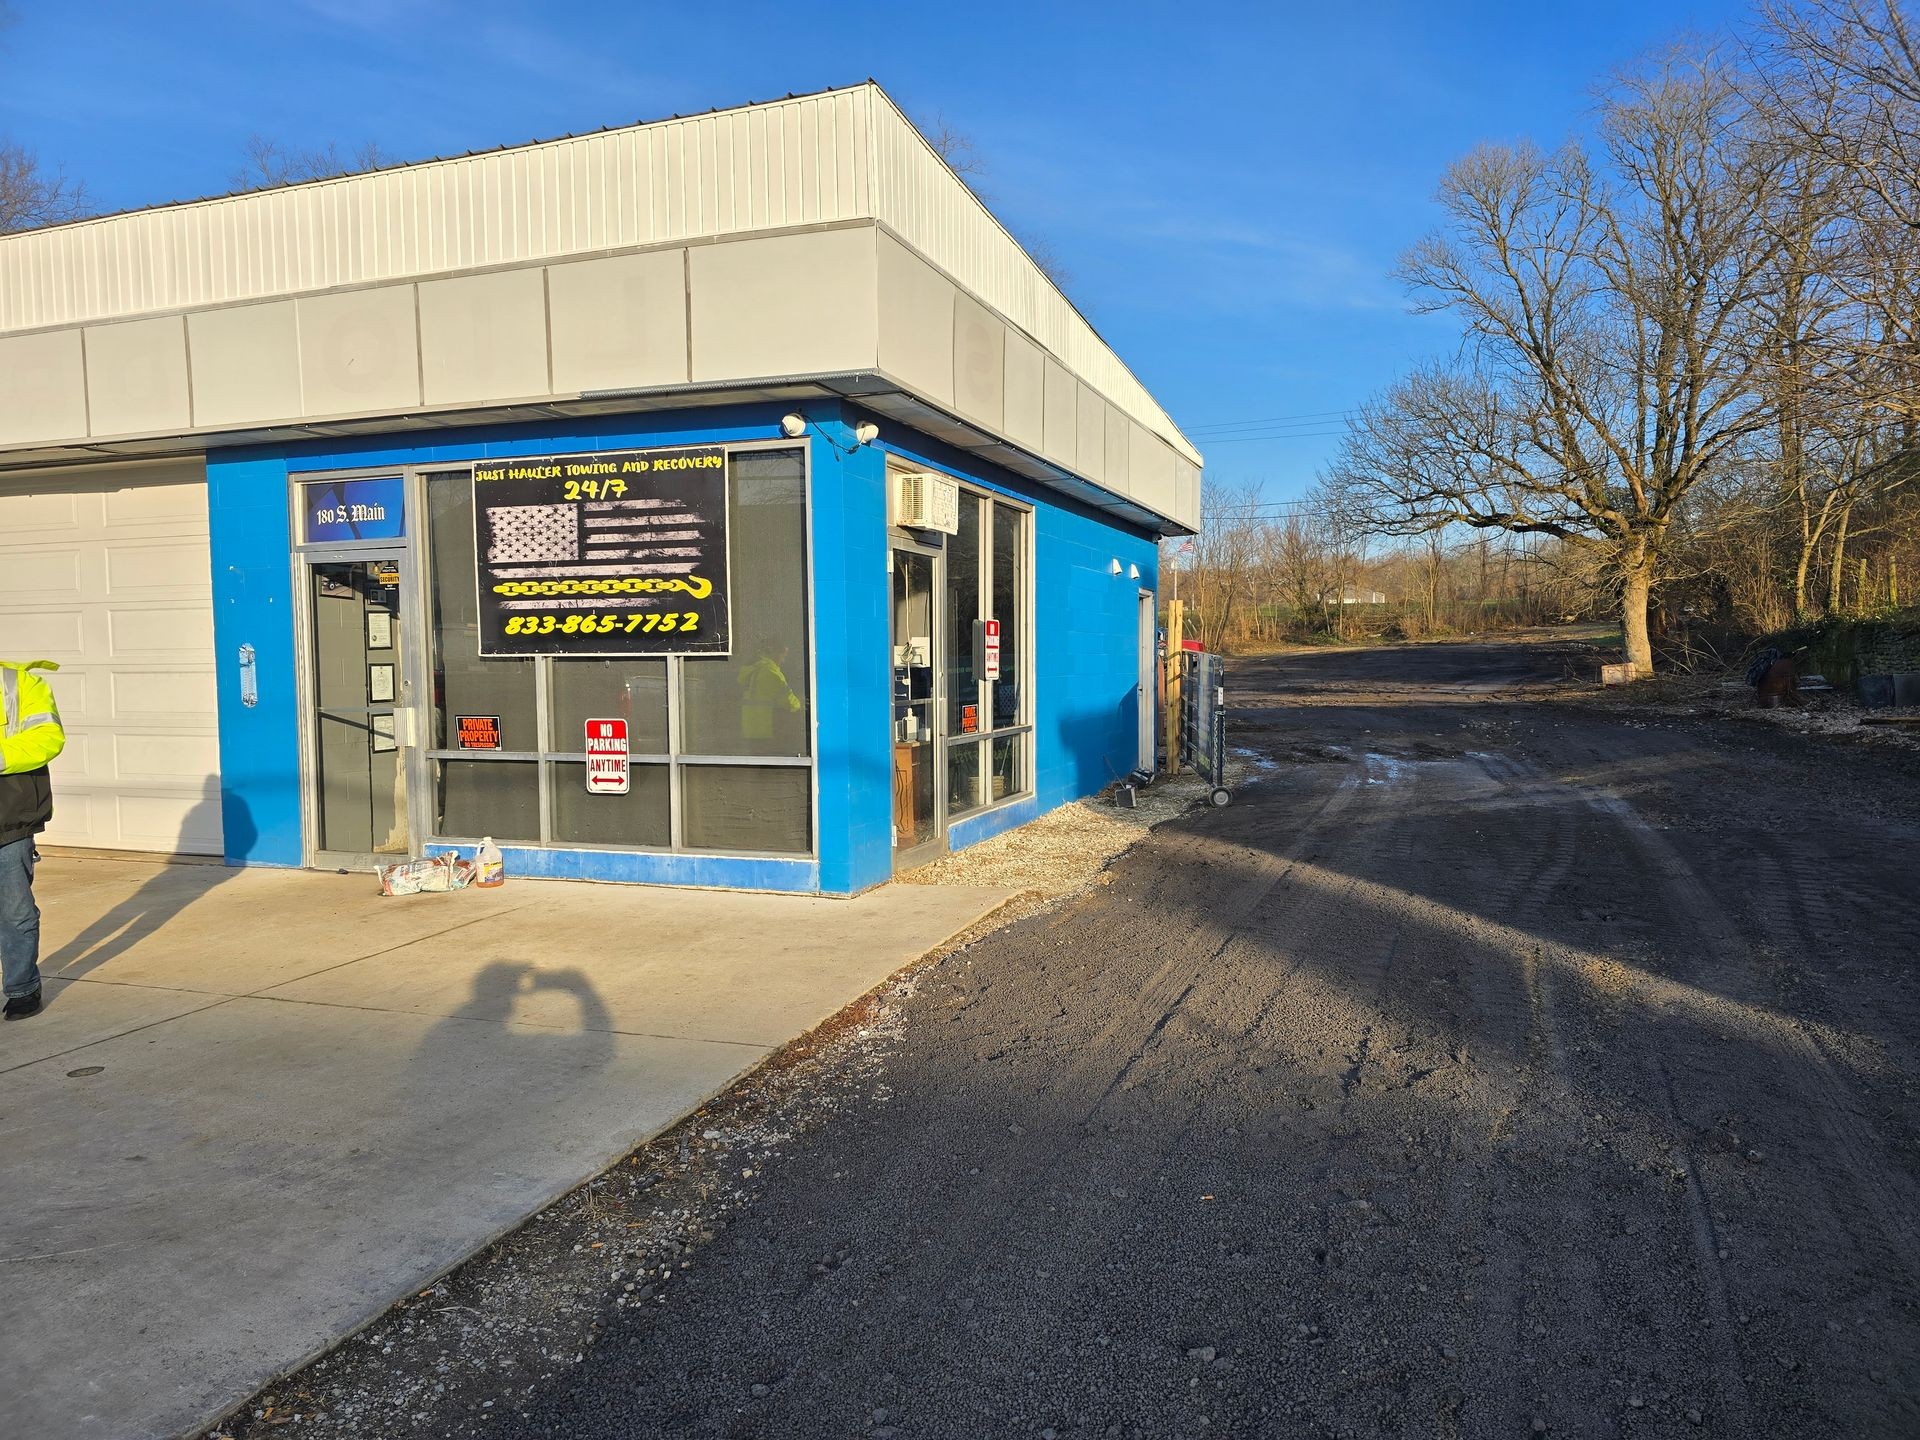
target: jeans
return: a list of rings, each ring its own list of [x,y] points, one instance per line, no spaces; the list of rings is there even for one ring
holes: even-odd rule
[[[36,858],[33,836],[0,845],[0,970],[3,974],[5,996],[10,999],[30,995],[40,989],[41,977],[38,965],[40,914],[31,890]]]

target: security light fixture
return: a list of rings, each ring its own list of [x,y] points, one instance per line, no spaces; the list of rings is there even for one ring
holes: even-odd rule
[[[860,445],[868,445],[878,438],[880,428],[872,422],[860,422],[855,427],[854,432],[856,443]]]
[[[1137,564],[1131,564],[1128,568],[1128,575],[1130,579],[1138,580],[1140,577],[1140,571]]]
[[[1115,576],[1120,575],[1122,569],[1120,561],[1116,558],[1111,559],[1108,569],[1108,573]]]
[[[781,416],[780,427],[783,435],[791,439],[801,438],[806,433],[807,421],[804,416],[796,412],[791,412]]]

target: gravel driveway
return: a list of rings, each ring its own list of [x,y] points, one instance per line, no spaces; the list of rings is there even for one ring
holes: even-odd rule
[[[711,1436],[1909,1436],[1920,1433],[1920,987],[1920,763],[1911,754],[1811,739],[1762,723],[1664,718],[1566,700],[1550,649],[1489,643],[1318,653],[1235,665],[1236,739],[1270,761],[1228,810],[1201,810],[1153,832],[1096,887],[936,962],[898,1004],[888,1050],[820,1121],[728,1189],[723,1225],[643,1307],[616,1304],[611,1281],[584,1357],[482,1393],[470,1385],[363,1434],[552,1437]]]

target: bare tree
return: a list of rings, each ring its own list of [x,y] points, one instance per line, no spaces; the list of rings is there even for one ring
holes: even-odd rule
[[[230,175],[230,185],[236,191],[247,192],[374,170],[392,161],[373,141],[364,142],[350,152],[343,152],[336,141],[306,151],[294,148],[256,133],[248,138],[243,148],[243,161]]]
[[[0,135],[0,234],[32,229],[82,218],[92,212],[84,185],[67,177],[62,170],[43,168],[33,150]],[[0,32],[4,32],[15,20],[10,6],[0,2]]]
[[[1187,598],[1198,637],[1207,650],[1221,651],[1234,630],[1238,612],[1250,607],[1251,587],[1262,542],[1262,527],[1258,519],[1258,491],[1251,485],[1228,487],[1212,480],[1203,483],[1201,527],[1192,544]]]
[[[27,230],[83,218],[92,211],[84,185],[67,177],[62,171],[44,169],[33,152],[21,145],[0,139],[0,234]]]
[[[987,173],[986,162],[971,137],[956,126],[941,112],[934,112],[919,119],[916,124],[924,138],[953,171],[971,185]]]
[[[1772,176],[1757,153],[1742,93],[1717,59],[1677,54],[1617,84],[1600,107],[1600,162],[1577,146],[1548,156],[1528,146],[1479,148],[1448,169],[1440,188],[1447,227],[1413,248],[1401,266],[1424,311],[1457,314],[1466,332],[1459,362],[1414,374],[1362,409],[1330,475],[1344,511],[1378,532],[1428,535],[1449,524],[1550,535],[1596,553],[1615,578],[1629,662],[1650,674],[1649,601],[1672,527],[1689,492],[1771,419],[1757,375],[1764,362],[1755,306],[1772,273]]]
[[[1266,551],[1276,587],[1301,628],[1305,632],[1332,628],[1332,617],[1339,600],[1338,554],[1323,523],[1314,514],[1291,511],[1281,520],[1268,526]]]
[[[1858,403],[1867,410],[1891,409],[1911,420],[1920,419],[1920,255],[1914,240],[1920,232],[1920,51],[1910,22],[1898,0],[1767,0],[1748,82],[1770,123],[1796,143],[1805,161],[1831,175],[1825,206],[1829,225],[1840,231],[1824,256],[1826,278],[1858,312],[1855,326],[1834,333],[1835,370],[1851,379]]]

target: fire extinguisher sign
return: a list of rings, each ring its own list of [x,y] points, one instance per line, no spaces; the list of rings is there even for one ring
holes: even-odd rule
[[[625,794],[629,792],[630,778],[628,721],[623,718],[589,719],[585,722],[586,786],[589,794]]]

